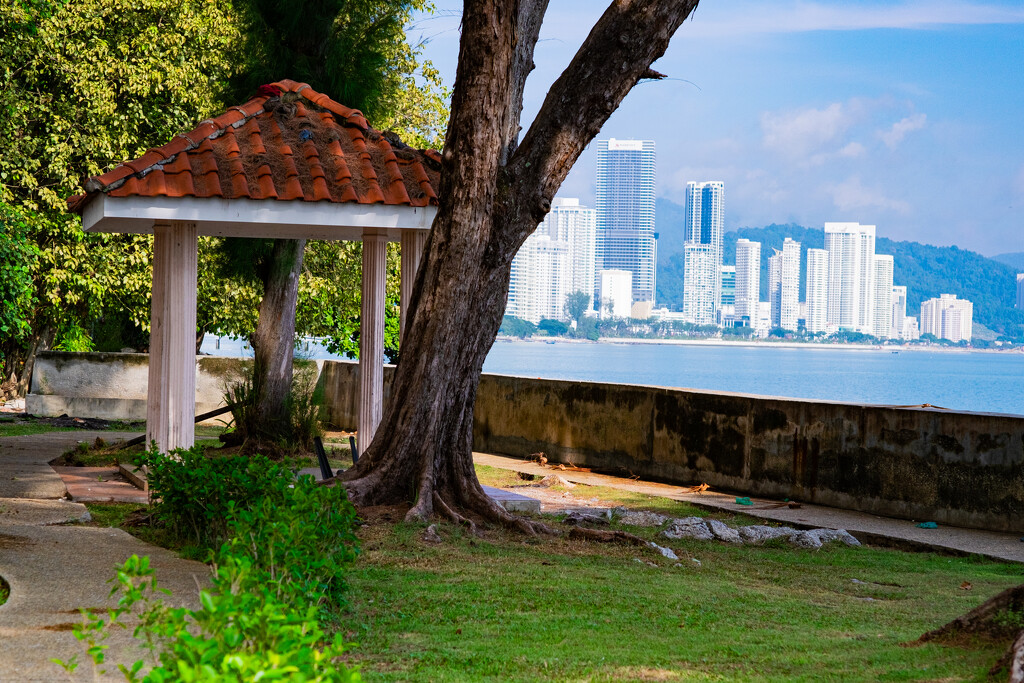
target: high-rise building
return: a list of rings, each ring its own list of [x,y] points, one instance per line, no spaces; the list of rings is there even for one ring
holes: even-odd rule
[[[514,316],[536,324],[543,319],[564,319],[566,315],[564,308],[566,297],[571,291],[571,252],[568,242],[553,239],[542,230],[546,227],[542,224],[526,240],[513,260],[509,291],[506,307],[506,315]]]
[[[1024,309],[1024,273],[1018,273],[1016,277],[1016,283],[1017,287],[1016,292],[1016,305],[1018,309]]]
[[[808,248],[807,253],[806,299],[807,310],[806,315],[806,329],[808,333],[819,333],[828,331],[828,297],[829,275],[829,253],[823,249]]]
[[[758,303],[760,299],[760,270],[761,244],[742,238],[736,242],[736,306],[735,315],[740,318],[747,317],[751,325],[755,324],[758,313]]]
[[[920,329],[920,334],[931,334],[938,338],[942,338],[957,342],[971,339],[973,331],[973,303],[966,300],[958,299],[954,294],[941,294],[940,297],[927,300],[922,303]]]
[[[736,267],[723,265],[721,268],[721,306],[735,307],[736,299]]]
[[[721,272],[723,249],[724,219],[724,182],[688,182],[686,192],[684,266],[688,257],[697,266],[694,274],[684,274],[684,314],[689,310],[694,311],[694,317],[688,321],[700,324],[710,324],[716,322],[721,301]]]
[[[782,251],[775,250],[775,254],[769,258],[769,301],[771,305],[771,326],[795,332],[799,315],[800,243],[786,237]]]
[[[655,189],[655,142],[650,140],[620,140],[612,138],[598,141],[597,159],[596,206],[597,216],[595,270],[626,270],[632,273],[632,295],[634,301],[653,301],[656,286]],[[599,283],[595,281],[595,300],[599,300]]]
[[[891,255],[876,255],[874,257],[874,282],[873,329],[871,333],[877,338],[884,339],[892,336],[893,317],[892,313],[893,273],[894,261]]]
[[[571,275],[570,292],[581,291],[592,296],[592,289],[595,279],[596,210],[581,206],[577,198],[556,198],[552,201],[552,208],[541,225],[552,239],[563,241],[569,244],[571,263]]]
[[[594,239],[595,211],[579,205],[578,199],[555,198],[551,211],[526,240],[513,260],[506,314],[536,323],[545,318],[563,320],[568,318],[564,308],[567,295],[578,290],[591,295],[594,278]]]
[[[905,338],[903,334],[904,330],[904,320],[906,319],[907,293],[907,286],[893,286],[891,296],[892,320],[892,332],[890,336],[896,338]]]
[[[688,242],[684,244],[683,318],[687,322],[703,325],[717,324],[718,301],[714,284],[720,277],[720,259],[711,245]]]
[[[632,272],[625,270],[607,269],[599,271],[598,276],[600,292],[600,318],[630,318],[633,297]]]
[[[875,279],[875,226],[855,223],[825,223],[825,247],[829,255],[828,322],[838,328],[872,334],[874,329]]]

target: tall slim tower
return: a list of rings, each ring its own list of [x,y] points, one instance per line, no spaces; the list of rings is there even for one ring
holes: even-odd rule
[[[907,286],[892,286],[891,300],[892,312],[892,332],[890,336],[893,338],[902,338],[904,335],[904,327],[906,318],[907,296]]]
[[[645,301],[653,302],[656,285],[655,198],[655,143],[651,140],[620,140],[612,138],[598,141],[597,158],[596,206],[597,216],[595,271],[610,269],[626,270],[632,273],[632,298],[634,302]],[[595,302],[599,300],[597,276],[594,283]]]
[[[736,242],[736,282],[735,286],[736,294],[736,309],[735,313],[737,317],[747,316],[751,326],[755,326],[758,313],[758,305],[760,297],[761,244],[742,238]]]
[[[810,333],[818,333],[827,331],[828,325],[828,298],[829,274],[829,253],[825,249],[807,249],[806,300],[806,330]]]
[[[782,250],[769,258],[769,300],[771,304],[771,326],[793,331],[797,330],[797,322],[799,315],[799,301],[800,243],[786,237]]]
[[[569,247],[572,273],[569,288],[570,294],[579,290],[591,296],[595,275],[596,210],[579,205],[579,198],[556,198],[552,201],[552,208],[541,225],[551,239],[568,243]]]
[[[1016,307],[1019,309],[1024,309],[1024,273],[1018,273],[1016,276],[1016,283],[1017,287],[1016,294]]]
[[[894,259],[892,255],[875,255],[874,260],[875,279],[874,284],[873,329],[872,334],[879,338],[889,338],[893,327],[892,308],[893,276]]]
[[[693,263],[696,270],[693,275],[684,275],[684,315],[690,310],[695,312],[696,317],[686,317],[691,322],[705,324],[716,322],[718,310],[721,304],[721,272],[723,249],[724,219],[724,182],[688,182],[686,196],[684,266],[689,268],[689,263]]]
[[[875,276],[875,226],[855,223],[825,223],[825,248],[829,253],[828,322],[842,329],[872,334],[874,330]]]

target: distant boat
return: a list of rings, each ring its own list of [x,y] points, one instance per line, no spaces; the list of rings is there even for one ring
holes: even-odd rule
[[[899,352],[898,350],[894,350],[890,352],[895,355],[895,354],[899,354]]]

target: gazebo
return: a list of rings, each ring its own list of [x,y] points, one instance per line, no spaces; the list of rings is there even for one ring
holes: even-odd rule
[[[198,235],[362,241],[362,328],[360,336],[360,401],[358,432],[361,451],[369,445],[382,416],[386,242],[401,241],[401,308],[403,324],[420,256],[436,211],[440,158],[438,152],[411,149],[392,134],[373,130],[360,112],[341,105],[304,84],[288,80],[261,87],[259,95],[136,159],[86,181],[86,194],[69,199],[69,208],[82,216],[84,231],[154,234],[151,332],[146,437],[164,451],[194,445],[196,363],[195,346]]]

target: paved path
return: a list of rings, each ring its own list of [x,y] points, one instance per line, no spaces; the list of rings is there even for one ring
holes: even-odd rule
[[[943,526],[932,530],[917,528],[914,521],[902,520],[805,503],[798,510],[775,506],[779,500],[751,497],[754,506],[736,505],[736,495],[706,491],[700,494],[690,492],[689,488],[585,472],[563,471],[514,458],[474,452],[474,461],[479,464],[542,476],[557,474],[574,483],[607,487],[688,502],[704,508],[744,514],[797,527],[823,527],[847,530],[863,542],[881,545],[891,544],[902,548],[916,548],[982,555],[993,559],[1024,562],[1024,545],[1019,535]]]
[[[49,660],[55,657],[67,660],[77,653],[82,663],[72,681],[95,680],[83,647],[69,629],[81,619],[77,609],[113,606],[108,581],[114,576],[114,568],[133,554],[149,555],[160,584],[174,592],[169,604],[197,606],[199,586],[209,572],[204,564],[180,559],[174,553],[146,544],[121,530],[67,524],[89,518],[84,505],[59,499],[66,493],[62,481],[47,463],[81,441],[92,442],[98,435],[109,441],[129,435],[115,433],[74,431],[0,438],[0,573],[10,585],[10,599],[0,607],[0,682],[46,682],[68,680],[63,671]],[[109,640],[108,669],[116,673],[116,662],[130,663],[140,656],[128,632],[121,632]],[[121,675],[109,675],[99,680],[124,680]]]

